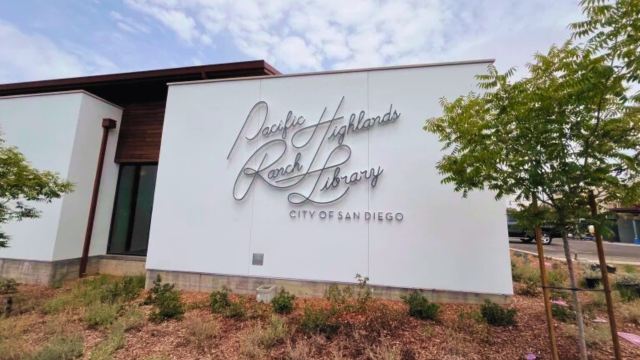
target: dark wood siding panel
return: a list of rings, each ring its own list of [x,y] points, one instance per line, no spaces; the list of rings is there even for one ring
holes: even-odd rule
[[[166,102],[160,102],[140,103],[128,105],[124,108],[116,153],[115,163],[129,163],[158,162]]]

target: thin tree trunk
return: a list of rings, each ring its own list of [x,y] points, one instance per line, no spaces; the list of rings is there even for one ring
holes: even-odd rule
[[[584,325],[582,311],[578,296],[578,291],[572,290],[573,299],[578,331],[578,341],[581,360],[586,360],[588,358],[584,332]],[[577,284],[571,256],[570,245],[568,239],[567,232],[563,230],[562,236],[565,253],[571,286],[572,289],[577,289]]]

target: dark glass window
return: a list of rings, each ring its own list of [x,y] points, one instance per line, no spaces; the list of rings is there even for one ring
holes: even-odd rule
[[[120,168],[119,177],[114,206],[110,236],[107,253],[112,254],[139,255],[146,255],[147,251],[150,225],[157,170],[157,165],[144,165],[122,164]]]

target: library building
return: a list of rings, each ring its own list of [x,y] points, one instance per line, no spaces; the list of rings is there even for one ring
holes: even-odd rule
[[[375,297],[396,298],[407,291],[422,290],[431,300],[455,302],[504,301],[513,293],[504,202],[494,201],[494,192],[474,192],[464,199],[451,184],[443,184],[435,166],[443,155],[442,145],[434,135],[422,130],[426,119],[441,115],[440,98],[452,99],[478,90],[474,76],[485,72],[492,60],[469,61],[283,75],[264,60],[0,85],[0,128],[6,146],[16,146],[36,169],[53,171],[74,184],[74,191],[51,202],[34,204],[42,213],[39,218],[7,223],[2,229],[12,237],[8,248],[0,249],[0,275],[24,283],[50,284],[91,274],[146,275],[148,287],[158,274],[181,290],[210,292],[224,285],[239,293],[254,293],[259,286],[276,285],[300,296],[322,296],[330,284],[356,284],[356,274],[368,277]]]

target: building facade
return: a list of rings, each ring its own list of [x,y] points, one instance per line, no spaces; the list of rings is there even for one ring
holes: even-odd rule
[[[462,301],[503,300],[512,293],[504,202],[495,202],[493,192],[473,193],[466,200],[449,185],[442,184],[434,166],[443,154],[437,138],[421,130],[426,119],[440,114],[439,98],[454,98],[476,89],[474,75],[484,72],[490,60],[475,61],[347,71],[284,75],[262,61],[16,84],[0,85],[0,123],[7,144],[17,146],[37,168],[56,171],[76,184],[75,192],[42,207],[43,218],[6,225],[6,231],[14,237],[9,249],[0,250],[0,275],[28,282],[49,283],[79,276],[84,248],[88,250],[87,273],[146,274],[149,282],[159,274],[184,290],[210,291],[226,285],[239,292],[252,292],[262,284],[276,284],[301,295],[321,296],[330,283],[354,283],[356,274],[368,276],[377,296],[394,297],[414,288],[429,292],[434,300]],[[116,121],[113,128],[102,127],[104,118]],[[105,165],[96,173],[101,157]]]

